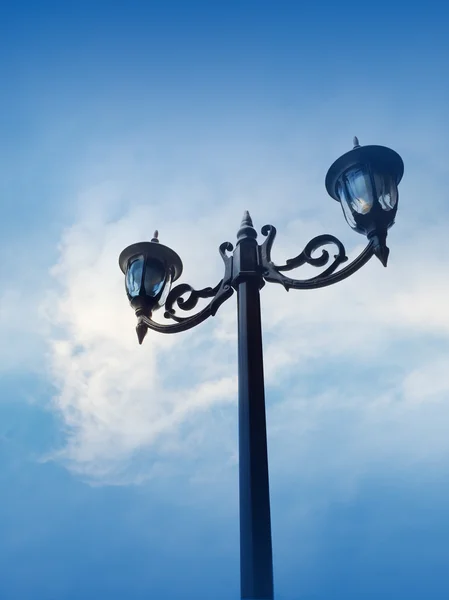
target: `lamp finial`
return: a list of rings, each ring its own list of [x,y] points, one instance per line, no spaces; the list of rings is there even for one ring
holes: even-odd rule
[[[136,327],[136,331],[138,339],[139,345],[142,345],[144,339],[146,335],[148,330],[148,326],[146,324],[141,318],[142,317],[138,317],[138,323]]]
[[[243,216],[242,220],[241,227],[248,226],[252,227],[253,225],[252,219],[248,210],[245,210]]]
[[[384,267],[387,267],[387,264],[390,251],[386,244],[386,232],[375,232],[369,236],[368,234],[368,239],[372,239],[374,243],[374,253]]]
[[[237,234],[237,238],[239,241],[244,238],[250,238],[257,239],[257,233],[253,226],[253,222],[248,210],[245,210],[243,216],[241,223],[240,228]]]

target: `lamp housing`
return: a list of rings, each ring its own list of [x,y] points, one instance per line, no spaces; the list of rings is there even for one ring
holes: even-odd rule
[[[389,251],[386,245],[387,230],[394,224],[398,206],[398,185],[403,177],[404,167],[402,159],[395,151],[383,146],[360,146],[357,138],[354,138],[354,148],[342,156],[333,163],[326,176],[325,185],[330,196],[341,203],[345,218],[351,228],[375,241],[375,253],[385,266]]]
[[[171,284],[181,276],[183,268],[182,262],[178,254],[168,247],[159,243],[157,231],[150,242],[140,242],[127,247],[120,253],[119,262],[120,267],[125,276],[125,282],[126,292],[131,305],[136,312],[137,316],[143,315],[150,317],[153,311],[164,305],[171,288]]]

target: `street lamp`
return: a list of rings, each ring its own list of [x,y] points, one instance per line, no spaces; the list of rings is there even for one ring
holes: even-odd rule
[[[223,302],[237,291],[238,318],[238,376],[239,440],[240,544],[241,600],[273,600],[273,571],[263,361],[260,290],[267,282],[280,283],[287,289],[312,289],[330,285],[351,276],[375,255],[386,267],[389,251],[386,245],[387,230],[393,225],[398,203],[398,185],[403,175],[404,167],[401,157],[391,149],[380,146],[359,146],[358,138],[354,138],[354,148],[334,162],[326,175],[326,188],[330,196],[341,203],[346,220],[354,230],[367,236],[368,244],[355,260],[343,268],[338,268],[348,260],[343,244],[334,236],[326,234],[313,238],[296,257],[279,266],[271,261],[271,250],[276,234],[275,226],[265,225],[260,232],[267,238],[259,245],[250,214],[246,210],[237,236],[236,248],[229,241],[221,244],[219,251],[224,263],[224,276],[216,286],[197,290],[186,284],[179,284],[171,290],[171,284],[182,274],[182,261],[174,251],[159,243],[157,230],[151,241],[131,245],[120,254],[119,265],[125,276],[127,294],[138,320],[136,329],[140,345],[149,329],[164,333],[174,333],[188,330],[215,314]],[[306,264],[325,268],[318,276],[303,280],[289,278],[283,273]],[[178,315],[174,306],[184,311],[194,310],[200,298],[212,298],[208,305],[194,315],[183,317]],[[153,320],[153,313],[164,305],[169,324],[161,324]],[[332,261],[328,251],[322,248],[332,244],[336,250]],[[321,248],[321,255],[314,253]]]

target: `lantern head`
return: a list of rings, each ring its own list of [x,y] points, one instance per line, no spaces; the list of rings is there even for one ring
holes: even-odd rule
[[[354,148],[335,161],[328,171],[325,184],[329,195],[341,203],[344,215],[350,227],[356,231],[365,235],[374,242],[374,252],[384,266],[386,266],[389,252],[386,243],[387,231],[394,224],[398,203],[398,185],[402,178],[404,170],[404,165],[401,157],[391,149],[381,146],[360,146],[357,138],[354,138]]]
[[[181,260],[177,253],[166,246],[159,243],[157,230],[151,242],[143,242],[131,245],[121,252],[119,259],[119,265],[125,276],[125,283],[127,295],[131,305],[134,309],[139,320],[137,331],[139,342],[141,344],[148,328],[140,317],[144,316],[151,318],[152,312],[165,304],[172,282],[179,278],[183,269]]]

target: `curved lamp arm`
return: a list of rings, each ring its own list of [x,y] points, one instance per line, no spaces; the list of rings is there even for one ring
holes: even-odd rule
[[[233,294],[232,281],[232,256],[228,256],[225,252],[232,252],[233,248],[232,243],[225,242],[219,246],[219,251],[225,266],[225,271],[223,279],[213,288],[209,287],[199,290],[194,290],[189,284],[180,284],[171,290],[166,300],[164,317],[176,322],[172,324],[161,324],[144,315],[139,315],[137,328],[148,328],[161,333],[175,333],[191,329],[205,320],[210,316],[214,316],[221,305]],[[189,311],[195,308],[199,299],[204,299],[207,298],[212,298],[209,304],[199,312],[191,316],[181,317],[177,315],[174,306],[175,302],[178,308],[184,311]],[[184,298],[186,293],[190,293],[188,297]]]
[[[344,246],[336,237],[326,234],[315,237],[307,244],[302,252],[294,258],[287,260],[285,265],[277,266],[271,261],[271,251],[276,234],[276,228],[271,225],[265,225],[260,232],[267,238],[260,247],[260,261],[265,281],[282,284],[287,291],[291,288],[296,289],[311,289],[323,287],[336,283],[346,278],[355,272],[368,262],[374,254],[374,241],[370,240],[366,247],[357,258],[344,268],[336,272],[339,266],[348,260]],[[293,279],[285,276],[281,271],[288,271],[301,266],[307,263],[316,267],[322,267],[328,265],[324,271],[315,277],[304,280]],[[315,251],[327,244],[333,244],[337,250],[333,260],[329,266],[330,255],[324,248],[320,256],[311,256]]]

